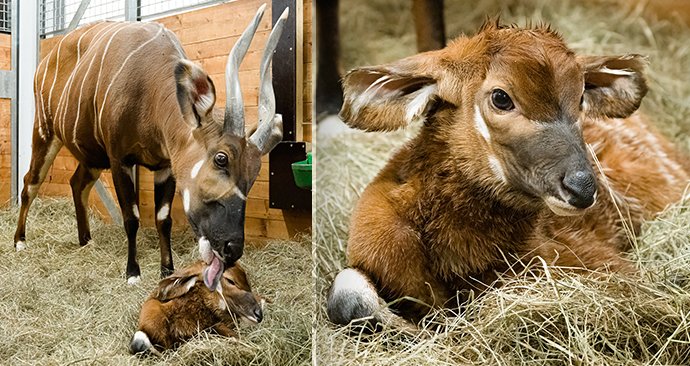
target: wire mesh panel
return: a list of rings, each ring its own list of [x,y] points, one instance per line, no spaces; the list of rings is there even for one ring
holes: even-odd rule
[[[74,17],[83,1],[88,1],[88,5],[78,25],[85,24],[100,20],[124,20],[127,0],[41,0],[40,5],[40,30],[42,35],[52,35],[64,32]],[[139,19],[149,19],[223,2],[227,2],[230,0],[138,0],[134,1]],[[4,1],[9,4],[9,0],[0,0],[1,5]],[[9,30],[9,19],[7,26]],[[9,13],[9,5],[7,7]]]
[[[158,17],[171,14],[218,3],[223,2],[227,2],[230,0],[139,0],[139,14],[142,19]]]
[[[11,0],[0,0],[0,33],[10,33],[11,29]]]

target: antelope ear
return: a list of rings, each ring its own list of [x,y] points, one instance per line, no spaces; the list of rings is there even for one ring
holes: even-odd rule
[[[368,131],[391,131],[405,126],[414,121],[426,119],[435,102],[439,100],[437,92],[437,81],[428,71],[430,67],[429,62],[434,58],[427,53],[414,56],[389,64],[379,66],[359,68],[351,71],[345,76],[343,84],[344,92],[344,101],[340,113],[340,118],[352,127]]]
[[[186,122],[195,127],[199,127],[204,119],[209,117],[215,103],[216,97],[215,88],[213,83],[209,77],[199,66],[188,60],[182,59],[176,66],[175,71],[175,75],[177,90],[177,98],[184,118]]]
[[[586,115],[595,118],[599,117],[620,118],[628,117],[638,109],[643,98],[646,94],[648,89],[643,72],[647,64],[646,58],[640,55],[630,55],[618,56],[579,56],[578,60],[584,70],[585,90],[583,96],[583,110]]]

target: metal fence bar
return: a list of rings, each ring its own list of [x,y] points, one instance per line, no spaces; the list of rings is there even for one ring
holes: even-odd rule
[[[65,31],[68,32],[75,29],[79,24],[90,3],[91,0],[82,0],[78,8],[69,25]]]
[[[10,121],[11,129],[11,182],[10,202],[13,204],[19,204],[19,192],[18,158],[18,126],[16,88],[17,84],[15,80],[15,95],[11,100],[11,117]],[[16,79],[16,72],[18,64],[18,23],[16,17],[11,17],[11,69]],[[11,4],[11,14],[18,14],[19,1],[13,1]]]

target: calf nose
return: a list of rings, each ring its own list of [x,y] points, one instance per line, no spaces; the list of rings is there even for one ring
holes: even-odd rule
[[[597,189],[595,177],[591,171],[579,170],[568,174],[567,173],[562,182],[563,186],[570,195],[568,199],[568,203],[575,207],[582,209],[589,207],[594,203],[594,200]]]
[[[263,313],[261,308],[257,308],[255,309],[254,310],[254,317],[256,318],[257,322],[258,323],[260,323],[262,321],[263,317]]]

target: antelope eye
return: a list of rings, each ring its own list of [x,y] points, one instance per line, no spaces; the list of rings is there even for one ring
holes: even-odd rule
[[[492,92],[491,99],[492,103],[497,109],[505,111],[509,111],[514,109],[514,105],[512,100],[504,90],[498,89],[494,89]]]
[[[222,152],[220,152],[216,154],[214,158],[214,162],[217,167],[222,168],[226,167],[228,163],[228,155]]]

